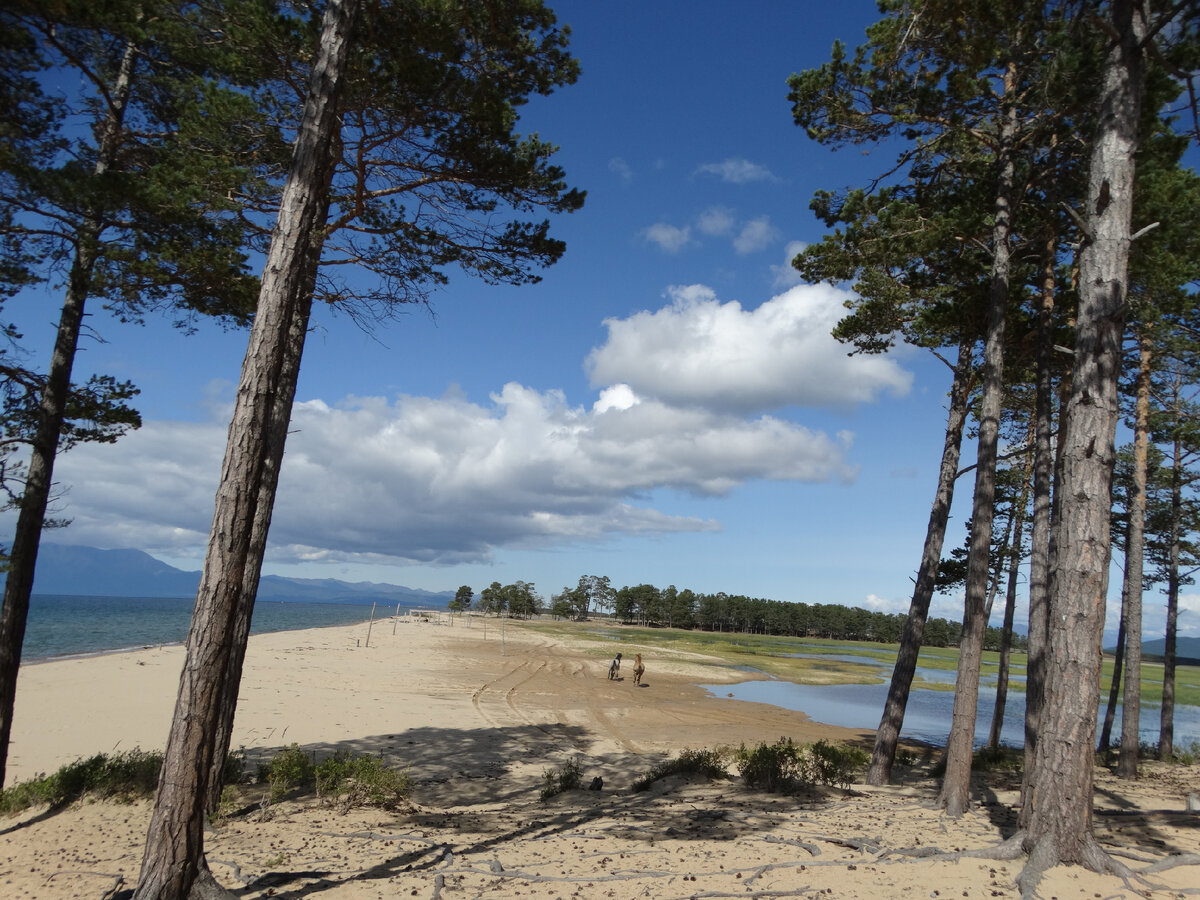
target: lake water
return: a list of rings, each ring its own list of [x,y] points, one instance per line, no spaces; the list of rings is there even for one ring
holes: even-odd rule
[[[765,680],[704,687],[715,696],[764,703],[802,712],[817,722],[873,731],[878,727],[889,684],[801,685],[779,680]],[[948,736],[953,711],[954,695],[952,691],[914,689],[910,692],[901,736],[943,746]],[[1022,746],[1024,742],[1024,693],[1009,691],[1000,741],[1010,746]],[[1200,740],[1200,706],[1175,706],[1174,739],[1176,746],[1185,748]],[[995,702],[995,689],[980,687],[976,726],[976,743],[981,746],[988,739]],[[1140,718],[1141,742],[1158,743],[1160,708],[1143,703]],[[1119,737],[1119,709],[1115,729]]]
[[[186,639],[194,600],[178,598],[143,598],[34,595],[31,601],[22,655],[23,662],[32,662],[67,656],[118,651],[162,644],[181,643]],[[255,604],[251,633],[261,633],[350,624],[369,621],[372,604],[260,601]],[[385,617],[395,610],[395,606],[381,606],[376,609],[376,618]],[[401,604],[401,611],[412,607]]]

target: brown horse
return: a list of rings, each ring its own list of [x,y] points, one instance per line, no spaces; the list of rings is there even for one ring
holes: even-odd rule
[[[645,670],[640,653],[635,655],[634,676],[635,685],[641,685],[641,679]]]

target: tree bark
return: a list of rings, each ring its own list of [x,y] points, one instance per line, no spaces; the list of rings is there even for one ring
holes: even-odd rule
[[[75,249],[46,381],[40,401],[25,487],[21,498],[0,618],[0,788],[4,785],[17,683],[38,551],[53,481],[53,471],[69,393],[72,371],[95,265],[99,256],[98,242],[103,226],[99,212],[93,212],[81,223],[75,234]],[[137,58],[137,47],[127,42],[110,93],[110,103],[100,130],[99,146],[93,174],[102,178],[115,161]]]
[[[1160,733],[1158,751],[1159,758],[1165,760],[1173,756],[1173,721],[1175,698],[1178,605],[1181,582],[1180,571],[1180,545],[1183,529],[1183,450],[1181,437],[1176,433],[1173,443],[1171,534],[1168,552],[1167,591],[1162,699],[1160,714]],[[1177,376],[1174,388],[1174,411],[1178,416],[1180,380]]]
[[[1024,893],[1031,893],[1043,869],[1059,863],[1076,863],[1104,871],[1113,865],[1092,834],[1093,769],[1102,639],[1110,557],[1110,500],[1115,428],[1119,417],[1118,390],[1138,123],[1144,90],[1143,41],[1147,31],[1143,8],[1132,0],[1113,0],[1110,14],[1115,38],[1104,67],[1099,124],[1092,151],[1086,219],[1088,230],[1080,255],[1079,297],[1073,377],[1064,445],[1055,578],[1051,598],[1045,703],[1032,766],[1026,773],[1024,846],[1031,860],[1017,882]]]
[[[888,783],[919,653],[933,593],[953,497],[970,392],[973,341],[965,338],[960,342],[950,393],[950,404],[937,489],[931,511],[919,570],[890,685],[866,777],[867,784],[876,786]]]
[[[1002,410],[1004,341],[1009,293],[1010,257],[1010,220],[1014,195],[1014,172],[1013,143],[1016,131],[1016,106],[1012,96],[1016,77],[1016,63],[1009,62],[1004,75],[1004,110],[1000,118],[1000,142],[992,240],[993,261],[986,328],[983,391],[980,406],[976,477],[971,523],[963,622],[953,715],[945,752],[946,768],[938,803],[949,816],[961,816],[968,810],[982,645],[986,627],[985,608],[991,547],[999,421]]]
[[[1011,643],[1017,595],[1017,581],[1023,554],[1024,527],[1029,494],[1029,483],[1034,457],[1029,456],[1022,481],[1022,488],[1012,519],[1013,532],[1012,545],[1008,555],[1008,571],[1005,607],[1001,631],[1002,635],[998,669],[996,695],[988,743],[989,748],[995,749],[1000,746],[1003,727],[1010,674],[1011,652]],[[1033,421],[1029,431],[1033,431]]]
[[[235,616],[232,644],[215,732],[215,750],[209,780],[207,811],[211,813],[218,807],[224,783],[225,763],[230,751],[240,683],[252,620],[253,610],[263,562],[305,343],[320,260],[321,242],[310,241],[308,258],[296,263],[305,275],[298,286],[299,298],[286,340],[279,376],[280,382],[270,419],[262,477],[251,534],[242,588]],[[340,142],[335,135],[327,146],[325,164],[329,171],[318,176],[327,184],[331,180],[340,148]],[[327,222],[330,199],[326,191],[314,219],[323,226]]]
[[[331,0],[326,9],[301,125],[263,275],[258,307],[242,369],[215,506],[212,530],[189,635],[176,706],[149,828],[135,900],[183,900],[194,892],[207,897],[221,892],[207,872],[203,858],[203,827],[222,705],[228,698],[238,612],[253,599],[245,596],[259,510],[271,457],[279,397],[295,387],[283,385],[289,341],[298,318],[303,318],[309,261],[320,252],[331,170],[327,163],[329,147],[341,130],[337,100],[359,0]]]
[[[1144,533],[1146,509],[1147,467],[1150,398],[1153,351],[1149,337],[1142,335],[1139,339],[1139,361],[1136,392],[1132,479],[1128,504],[1129,519],[1122,603],[1126,628],[1125,675],[1122,711],[1121,745],[1116,774],[1122,778],[1136,778],[1139,753]]]
[[[1029,770],[1036,745],[1042,702],[1049,615],[1050,547],[1054,453],[1052,446],[1054,411],[1053,373],[1054,343],[1053,315],[1056,289],[1057,235],[1048,227],[1043,246],[1043,279],[1037,329],[1037,343],[1033,485],[1033,516],[1031,520],[1027,667],[1026,672],[1026,696],[1024,769]]]
[[[1110,685],[1110,689],[1104,717],[1097,745],[1098,752],[1103,752],[1110,749],[1112,731],[1115,720],[1115,713],[1121,693],[1121,687],[1123,679],[1126,637],[1127,631],[1127,620],[1123,604],[1119,623],[1116,649],[1114,654],[1113,669]]]

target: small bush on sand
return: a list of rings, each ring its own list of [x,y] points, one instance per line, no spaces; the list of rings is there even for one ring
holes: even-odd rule
[[[55,808],[71,803],[85,796],[93,796],[100,799],[113,799],[126,802],[150,796],[155,792],[163,755],[135,749],[114,755],[98,754],[86,760],[79,760],[64,766],[49,776],[41,775],[0,792],[0,812],[11,815],[36,805],[47,804]]]
[[[674,760],[667,760],[656,765],[634,783],[633,788],[635,792],[645,791],[656,781],[671,775],[682,774],[693,774],[712,779],[723,779],[728,777],[725,764],[726,751],[719,749],[705,749],[697,750],[685,749]]]
[[[978,771],[1009,772],[1019,772],[1023,770],[1024,756],[1024,749],[1016,749],[1003,745],[995,747],[983,747],[974,754],[972,762],[972,769]]]
[[[860,747],[841,744],[832,744],[822,740],[807,746],[809,769],[813,780],[828,786],[836,786],[847,791],[855,776],[871,761],[868,753]]]
[[[1200,759],[1200,742],[1193,741],[1187,748],[1175,747],[1173,753],[1166,761],[1188,766],[1195,765]]]
[[[543,786],[540,793],[541,800],[547,800],[554,796],[568,790],[578,789],[582,783],[582,772],[580,763],[577,758],[566,762],[561,769],[547,769],[543,771]]]
[[[735,754],[739,771],[747,784],[774,793],[793,794],[818,784],[848,789],[858,771],[868,763],[870,757],[860,748],[819,741],[814,744],[796,744],[789,738],[781,738],[779,742],[769,745],[764,743],[750,750],[743,744]]]
[[[324,801],[339,808],[343,813],[354,807],[369,806],[391,809],[403,802],[411,792],[411,782],[407,773],[389,768],[378,758],[365,756],[353,758],[343,751],[315,766],[315,779],[317,794]]]
[[[313,785],[315,778],[315,766],[311,757],[295,743],[273,756],[265,777],[269,785],[269,798],[272,803],[279,802],[289,791]]]
[[[772,744],[763,743],[750,750],[743,744],[737,752],[736,757],[739,772],[748,785],[760,788],[768,792],[789,794],[797,792],[812,783],[805,776],[805,771],[801,758],[801,748],[789,738],[781,738],[779,742]]]
[[[264,800],[264,806],[278,802],[291,792],[314,790],[321,801],[337,808],[344,813],[352,808],[366,806],[393,808],[406,799],[412,790],[408,773],[387,767],[378,757],[366,756],[355,757],[341,750],[320,763],[315,763],[313,757],[294,743],[275,755],[267,766],[260,766],[258,782],[269,784],[269,791]]]

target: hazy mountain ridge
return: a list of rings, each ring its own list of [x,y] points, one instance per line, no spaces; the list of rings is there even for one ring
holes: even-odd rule
[[[1177,637],[1176,651],[1177,661],[1182,662],[1189,660],[1193,664],[1200,664],[1200,638],[1194,637]],[[1165,651],[1165,639],[1159,639],[1144,641],[1142,647],[1143,656],[1147,656],[1161,658]]]
[[[189,572],[170,566],[139,550],[105,550],[96,548],[43,543],[39,552],[33,593],[90,596],[160,597],[192,597],[196,593],[200,578],[200,571]],[[310,579],[268,575],[261,578],[257,599],[319,602],[398,603],[444,606],[455,596],[452,591],[435,592],[384,583],[339,581],[335,579]],[[0,585],[6,577],[0,573]]]

